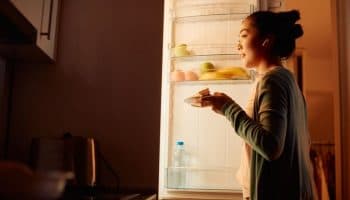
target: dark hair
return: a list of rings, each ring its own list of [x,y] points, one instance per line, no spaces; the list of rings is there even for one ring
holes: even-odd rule
[[[298,10],[290,10],[292,11],[282,12],[258,11],[253,13],[247,17],[247,18],[257,30],[259,35],[262,37],[266,37],[271,36],[274,38],[274,42],[271,45],[271,51],[272,55],[284,59],[288,58],[293,52],[295,48],[295,39],[301,37],[303,34],[303,30],[300,24],[296,24],[296,21],[300,19],[300,14]]]

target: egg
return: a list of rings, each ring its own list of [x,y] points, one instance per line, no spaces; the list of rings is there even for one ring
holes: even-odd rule
[[[181,70],[176,70],[172,72],[171,73],[171,81],[176,81],[174,82],[183,81],[185,80],[185,73]]]
[[[198,80],[198,77],[196,73],[192,71],[188,71],[184,72],[184,74],[185,80],[189,81],[193,81]]]

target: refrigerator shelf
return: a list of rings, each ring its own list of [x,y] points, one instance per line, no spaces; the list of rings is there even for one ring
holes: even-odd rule
[[[205,3],[183,4],[177,4],[175,8],[171,12],[175,22],[179,23],[190,22],[206,21],[206,22],[214,20],[214,21],[221,20],[239,20],[244,18],[252,12],[254,8],[251,4],[245,3],[240,3],[236,2],[237,3]]]
[[[255,80],[251,79],[230,79],[226,80],[202,80],[190,81],[186,81],[172,82],[175,86],[178,85],[212,85],[221,84],[225,85],[236,84],[250,84]]]
[[[201,22],[220,21],[239,20],[241,20],[248,16],[250,14],[248,13],[232,13],[228,14],[220,14],[204,15],[200,15],[181,17],[175,17],[174,20],[175,23],[192,23]]]
[[[230,167],[207,168],[187,167],[169,167],[165,168],[166,174],[166,180],[167,178],[166,187],[168,189],[177,189],[174,191],[183,190],[188,190],[209,191],[235,190],[239,187],[235,180],[236,168]]]
[[[186,0],[176,0],[174,1],[173,2],[173,6],[176,7],[180,7],[191,6],[195,7],[197,6],[214,5],[245,5],[250,4],[253,2],[251,1],[233,0],[190,0],[192,1]]]
[[[212,58],[216,58],[220,59],[224,58],[229,59],[240,59],[240,55],[236,47],[238,45],[236,44],[183,44],[181,45],[186,45],[186,47],[182,47],[182,50],[180,45],[172,45],[171,52],[171,59],[174,60],[190,61],[197,60]]]
[[[209,54],[205,55],[198,55],[180,56],[175,56],[171,58],[172,60],[173,61],[178,62],[195,61],[212,60],[238,60],[240,59],[240,55],[238,54]]]

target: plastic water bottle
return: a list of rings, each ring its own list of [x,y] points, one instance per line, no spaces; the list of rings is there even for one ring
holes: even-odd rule
[[[173,157],[174,169],[174,175],[173,179],[174,181],[173,183],[175,188],[185,188],[186,184],[186,155],[185,153],[184,142],[180,140],[176,142],[176,145]]]

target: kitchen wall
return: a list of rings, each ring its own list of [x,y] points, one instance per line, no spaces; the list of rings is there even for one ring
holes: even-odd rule
[[[337,39],[335,31],[336,30],[335,9],[334,9],[336,2],[331,0],[324,0],[320,1],[314,0],[307,1],[295,0],[287,0],[286,5],[288,9],[298,9],[301,14],[301,18],[300,22],[304,30],[304,36],[298,41],[297,46],[302,49],[304,60],[303,73],[304,91],[308,106],[309,129],[313,143],[327,143],[338,144],[333,146],[327,145],[314,144],[312,147],[322,152],[326,152],[330,151],[340,155],[340,148],[339,144],[340,140],[340,111],[339,106],[340,102],[339,91],[339,72],[337,60],[338,56],[338,50],[336,44]],[[337,165],[335,175],[337,180],[336,184],[337,190],[330,193],[336,192],[337,197],[340,197],[339,183],[340,173],[340,156],[336,156]]]
[[[308,103],[309,123],[310,133],[313,140],[323,142],[334,142],[334,136],[336,123],[334,119],[337,113],[334,107],[337,93],[333,92],[339,90],[337,78],[337,66],[333,64],[333,60],[338,55],[334,55],[332,48],[332,43],[334,43],[335,39],[332,35],[331,4],[331,0],[325,0],[321,1],[315,0],[311,0],[306,2],[301,0],[287,0],[286,3],[287,10],[292,9],[296,9],[300,11],[301,19],[299,22],[303,26],[304,32],[303,37],[297,40],[297,44],[298,48],[302,49],[304,59],[303,74],[303,83],[304,93]],[[323,115],[318,115],[321,113],[326,113]]]
[[[308,103],[309,110],[310,129],[313,139],[325,141],[331,141],[335,139],[336,147],[335,151],[338,156],[341,152],[341,157],[336,158],[337,167],[336,180],[336,184],[340,184],[339,178],[342,178],[342,197],[340,198],[340,188],[338,187],[336,192],[339,199],[349,199],[349,194],[348,187],[350,178],[348,171],[350,164],[348,157],[349,150],[349,114],[350,112],[348,104],[350,98],[349,86],[350,68],[349,64],[350,38],[349,20],[350,14],[346,8],[350,8],[350,2],[346,0],[324,0],[320,1],[314,0],[309,1],[293,0],[285,0],[289,9],[295,8],[301,11],[301,19],[300,21],[304,28],[305,33],[302,39],[298,42],[298,46],[305,49],[305,59],[304,72],[305,92]],[[339,35],[340,36],[339,49],[336,43]],[[336,17],[341,22],[337,23]],[[338,173],[342,168],[342,174]],[[336,31],[341,30],[340,34]],[[336,9],[341,12],[335,12]],[[337,26],[341,26],[339,30]],[[340,65],[338,69],[338,61]],[[341,119],[343,124],[340,123]]]
[[[81,0],[62,1],[62,5],[58,41],[58,55],[56,64],[51,65],[17,64],[15,68],[13,95],[13,111],[11,119],[9,157],[14,160],[27,161],[29,152],[31,137],[43,136],[58,137],[68,130],[74,135],[95,137],[99,143],[102,151],[120,176],[122,187],[127,188],[157,189],[158,179],[158,164],[160,113],[163,5],[163,0],[149,1]],[[106,177],[112,175],[105,172]],[[110,182],[114,180],[105,179]]]

